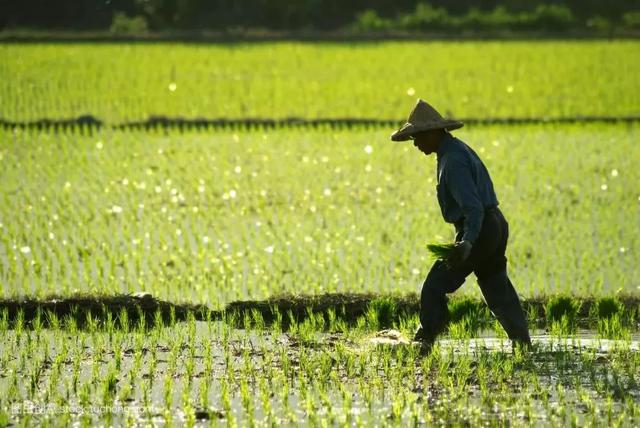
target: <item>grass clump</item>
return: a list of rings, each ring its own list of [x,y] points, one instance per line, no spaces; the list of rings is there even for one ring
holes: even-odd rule
[[[489,314],[484,302],[467,297],[451,300],[448,305],[449,313],[449,319],[451,323],[449,326],[449,332],[453,337],[462,338],[468,338],[476,336],[479,330],[489,322]]]
[[[452,299],[449,303],[450,322],[456,322],[464,318],[472,318],[480,320],[488,320],[488,313],[484,302],[468,297],[464,297],[459,299]]]
[[[438,260],[445,260],[448,258],[455,246],[455,244],[451,243],[429,243],[426,247],[430,254],[433,259]]]
[[[624,310],[624,306],[617,298],[613,297],[603,297],[596,301],[592,306],[590,312],[590,316],[595,318],[599,320],[602,319],[609,319],[617,315],[621,316]]]
[[[394,319],[397,317],[396,310],[396,304],[394,300],[388,297],[379,297],[381,298],[376,298],[369,303],[366,314],[367,323],[370,328],[375,329],[392,327]]]
[[[580,301],[569,296],[558,296],[550,299],[545,306],[545,315],[552,334],[561,335],[574,333],[576,331],[577,317],[582,304]]]
[[[559,321],[565,316],[570,322],[575,322],[581,306],[581,302],[573,297],[567,296],[557,296],[549,299],[545,306],[545,315],[548,322]]]
[[[595,319],[597,323],[597,328],[598,336],[606,339],[623,340],[628,340],[630,337],[630,332],[628,328],[629,318],[624,316],[624,306],[618,298],[614,297],[603,297],[596,301],[590,309],[590,317]]]
[[[626,326],[625,321],[620,314],[616,313],[609,317],[597,319],[597,331],[599,337],[607,339],[620,340],[630,340],[631,336],[631,332]]]

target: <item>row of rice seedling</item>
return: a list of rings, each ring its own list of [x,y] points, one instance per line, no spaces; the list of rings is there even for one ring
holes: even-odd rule
[[[453,240],[453,228],[442,222],[435,196],[435,160],[422,157],[409,145],[390,144],[387,130],[336,131],[329,129],[205,133],[199,132],[125,132],[79,128],[54,133],[19,130],[0,130],[0,278],[3,296],[91,293],[125,293],[144,290],[167,300],[203,302],[219,307],[234,299],[260,299],[283,292],[325,293],[335,291],[418,291],[431,262],[425,243]],[[519,291],[526,296],[562,293],[586,294],[637,293],[640,273],[637,261],[640,237],[629,225],[636,222],[640,208],[639,173],[633,161],[640,158],[636,125],[545,126],[464,128],[457,134],[479,152],[492,172],[501,206],[510,224],[509,270]],[[464,287],[463,292],[477,294],[477,287]]]
[[[110,122],[146,119],[149,115],[220,118],[282,118],[292,116],[307,118],[342,117],[397,119],[420,96],[458,117],[553,117],[638,115],[637,97],[640,87],[636,78],[639,55],[638,42],[631,40],[604,41],[530,41],[337,43],[271,43],[215,45],[153,44],[0,44],[0,118],[14,120],[32,120],[42,118],[68,118],[89,114]]]
[[[0,328],[21,332],[25,330],[57,329],[101,331],[111,334],[117,330],[130,331],[134,329],[142,330],[173,325],[177,322],[192,319],[202,321],[223,320],[236,328],[256,330],[288,331],[310,340],[319,332],[348,334],[352,327],[377,331],[391,328],[407,332],[415,330],[418,325],[419,297],[416,293],[402,295],[353,295],[350,301],[343,295],[278,296],[264,301],[251,301],[233,302],[220,311],[215,311],[204,306],[164,305],[150,297],[146,299],[95,296],[92,302],[88,297],[82,299],[0,300]],[[629,339],[640,327],[640,307],[637,299],[630,296],[622,297],[580,298],[559,295],[523,300],[523,308],[533,331],[546,331],[552,335],[577,337],[588,333],[603,339]],[[478,299],[464,296],[448,299],[449,335],[456,338],[467,338],[482,336],[483,332],[497,326],[498,332],[502,330],[484,302]]]
[[[601,349],[603,342],[584,347],[574,340],[559,340],[540,346],[537,352],[490,350],[473,350],[468,339],[441,341],[429,355],[421,355],[419,346],[369,346],[365,338],[372,333],[365,317],[362,324],[343,333],[320,334],[311,318],[295,324],[284,334],[276,326],[242,330],[233,329],[234,320],[196,322],[193,318],[184,323],[148,328],[140,323],[128,329],[57,329],[9,330],[1,322],[0,372],[0,419],[3,423],[96,424],[170,423],[190,426],[207,420],[214,425],[244,425],[287,423],[391,425],[455,423],[464,424],[601,424],[634,425],[638,423],[638,368],[640,360],[636,342],[624,340],[605,352]]]

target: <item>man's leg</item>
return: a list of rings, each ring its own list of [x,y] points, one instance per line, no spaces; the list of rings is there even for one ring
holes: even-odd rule
[[[476,267],[475,272],[483,295],[490,309],[503,327],[511,340],[529,345],[531,344],[526,317],[517,294],[507,274],[507,259],[505,255],[509,233],[508,223],[498,209],[490,214],[491,222],[494,226],[498,244],[496,251],[485,261]]]
[[[432,267],[423,285],[421,293],[421,308],[420,312],[421,330],[418,331],[416,338],[426,342],[433,342],[437,336],[445,329],[449,318],[446,295],[455,291],[464,283],[466,276],[472,271],[451,271],[443,261],[436,261]]]
[[[485,299],[490,309],[496,317],[512,341],[519,342],[530,345],[531,343],[526,317],[517,294],[507,274],[505,269],[497,273],[482,279],[478,278],[478,283]]]

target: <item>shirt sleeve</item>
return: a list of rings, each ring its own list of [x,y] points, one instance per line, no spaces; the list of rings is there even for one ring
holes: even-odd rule
[[[477,186],[472,177],[470,165],[462,157],[452,156],[447,159],[447,166],[444,173],[448,189],[454,199],[461,208],[464,218],[464,233],[462,239],[474,243],[479,235],[484,218],[484,208],[477,191]]]

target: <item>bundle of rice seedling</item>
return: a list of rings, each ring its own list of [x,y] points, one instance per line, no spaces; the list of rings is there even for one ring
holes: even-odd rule
[[[446,260],[456,245],[452,243],[431,243],[427,245],[427,249],[430,253],[433,258],[437,260]]]

